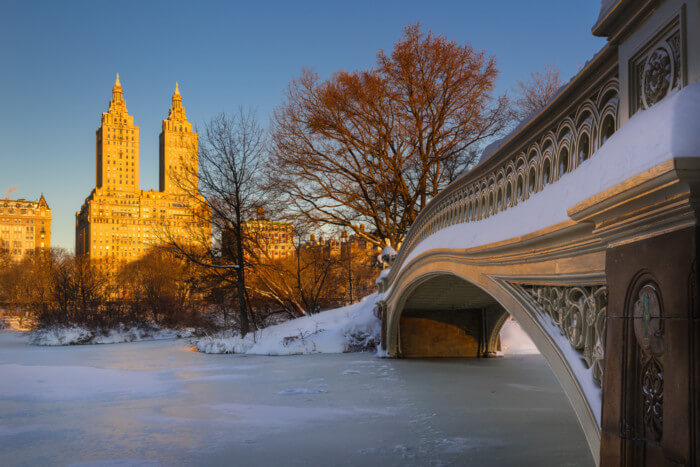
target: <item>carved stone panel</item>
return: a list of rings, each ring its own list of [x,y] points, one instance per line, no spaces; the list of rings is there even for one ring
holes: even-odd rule
[[[662,317],[662,305],[657,285],[649,281],[640,288],[632,305],[632,312],[634,332],[639,349],[639,390],[641,397],[643,426],[646,437],[651,440],[660,441],[663,433],[663,414],[664,380],[663,358],[664,350],[664,329]]]
[[[653,356],[644,355],[642,358],[642,364],[641,385],[643,404],[643,419],[645,432],[649,438],[657,441],[661,440],[663,431],[663,393],[664,387],[663,368],[661,363]]]
[[[680,23],[680,19],[676,18],[658,35],[637,53],[630,63],[631,89],[631,114],[640,109],[646,109],[657,103],[665,97],[674,89],[682,87],[682,56],[681,49],[682,45]]]

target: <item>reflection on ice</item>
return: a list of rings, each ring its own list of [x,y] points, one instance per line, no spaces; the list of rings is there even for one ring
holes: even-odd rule
[[[34,425],[0,425],[0,439],[5,437],[9,437],[13,436],[20,435],[30,432],[49,429],[49,425],[38,424]]]
[[[159,462],[140,459],[117,459],[113,460],[99,460],[95,461],[74,463],[69,465],[69,467],[145,467],[160,466]]]
[[[220,411],[231,417],[229,423],[243,424],[250,426],[270,428],[275,427],[290,427],[301,428],[302,425],[320,421],[336,421],[342,424],[351,418],[378,415],[388,416],[396,412],[390,408],[385,408],[380,410],[368,408],[344,408],[322,407],[301,407],[278,405],[259,405],[233,404],[210,405],[210,408]]]
[[[283,395],[289,395],[310,394],[318,394],[327,393],[328,391],[322,387],[312,388],[307,388],[298,387],[294,388],[287,388],[277,393]]]
[[[0,380],[0,399],[75,400],[89,398],[100,398],[124,396],[135,397],[156,396],[172,390],[172,385],[160,378],[158,374],[144,372],[104,369],[85,366],[55,366],[33,365],[1,364],[0,372],[3,376]]]

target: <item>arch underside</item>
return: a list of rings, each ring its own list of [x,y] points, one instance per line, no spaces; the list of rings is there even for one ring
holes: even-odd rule
[[[414,289],[405,302],[399,322],[399,333],[398,356],[412,358],[420,357],[483,357],[494,356],[500,348],[499,331],[508,314],[496,300],[479,288],[452,275],[431,277]]]
[[[598,360],[591,349],[600,348],[599,341],[590,345],[588,336],[585,347],[574,348],[561,330],[565,328],[556,322],[557,316],[537,294],[551,290],[559,291],[568,297],[569,290],[583,290],[575,299],[587,304],[604,283],[604,252],[584,254],[574,258],[563,258],[531,263],[497,265],[475,262],[466,255],[448,251],[432,251],[415,260],[400,272],[384,300],[386,329],[384,339],[386,353],[395,357],[467,357],[490,356],[500,348],[499,331],[508,316],[513,316],[533,341],[553,371],[573,407],[593,455],[597,460],[600,447],[600,390],[593,378],[595,364],[602,361],[602,351]]]

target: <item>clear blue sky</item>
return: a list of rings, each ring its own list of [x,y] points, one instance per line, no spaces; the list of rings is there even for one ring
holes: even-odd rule
[[[0,4],[0,195],[15,184],[18,188],[11,196],[37,199],[43,191],[53,211],[52,245],[74,249],[74,215],[95,184],[95,133],[109,100],[115,75],[119,71],[128,109],[140,129],[140,188],[158,188],[158,133],[169,108],[174,82],[178,80],[189,120],[200,125],[217,113],[241,106],[257,108],[261,121],[267,123],[272,110],[280,101],[287,83],[305,66],[314,68],[324,77],[336,70],[371,67],[380,48],[390,50],[405,25],[415,21],[458,42],[467,42],[496,56],[501,74],[498,81],[499,92],[511,90],[519,79],[553,61],[562,70],[562,78],[567,81],[605,42],[589,33],[598,13],[599,1],[576,0],[426,1],[260,1],[89,1],[43,2],[4,0]]]

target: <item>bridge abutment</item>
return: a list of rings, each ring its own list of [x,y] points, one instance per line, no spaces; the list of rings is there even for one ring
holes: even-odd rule
[[[698,227],[692,227],[608,249],[606,257],[606,271],[609,290],[602,419],[601,466],[617,466],[700,465],[700,420],[698,409],[700,402],[700,313],[698,308],[697,259]]]

